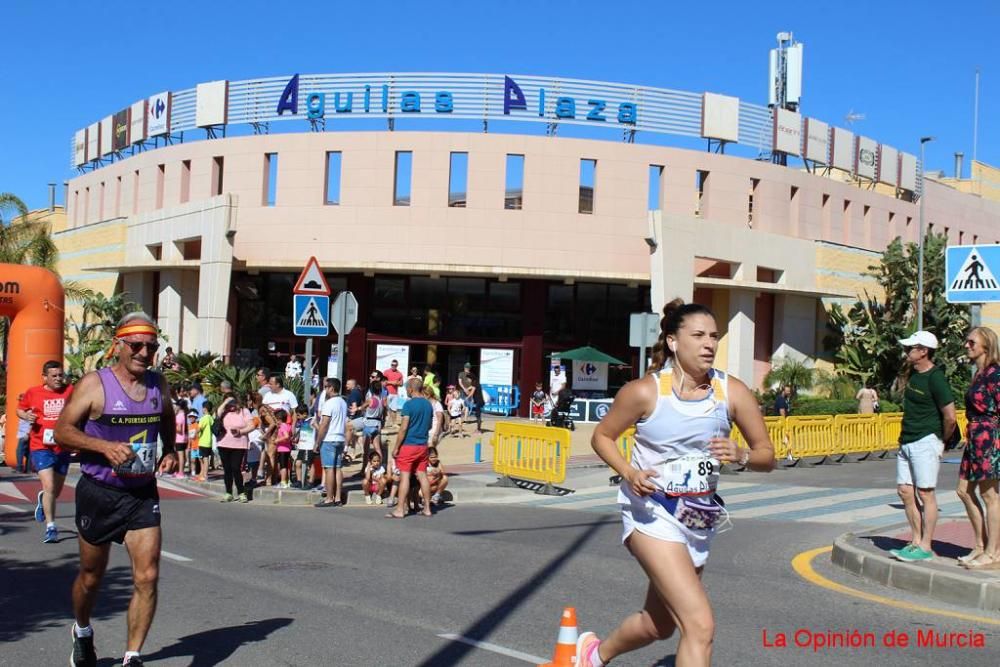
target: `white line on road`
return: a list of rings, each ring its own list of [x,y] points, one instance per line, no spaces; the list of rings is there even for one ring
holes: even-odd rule
[[[446,633],[437,635],[438,637],[466,644],[481,649],[493,652],[536,665],[547,663],[548,659],[510,649],[494,644],[464,637],[459,635]]]
[[[170,552],[165,550],[161,550],[161,555],[166,558],[180,562],[191,562],[193,559]]]
[[[25,508],[19,508],[15,506],[9,505],[3,504],[5,505],[0,505],[0,509],[2,509],[8,512],[26,512],[29,511]]]
[[[0,482],[0,495],[4,495],[19,499],[28,500],[28,498],[17,488],[13,482]]]

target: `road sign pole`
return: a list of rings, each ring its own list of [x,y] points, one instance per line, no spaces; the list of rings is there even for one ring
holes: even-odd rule
[[[306,341],[305,350],[305,359],[303,373],[304,386],[303,391],[303,395],[305,404],[308,409],[311,404],[312,363],[313,353],[313,337],[308,337]]]
[[[642,344],[639,349],[639,365],[638,378],[642,378],[645,372],[646,366],[646,358],[648,341],[646,333],[646,327],[643,327],[642,340]]]

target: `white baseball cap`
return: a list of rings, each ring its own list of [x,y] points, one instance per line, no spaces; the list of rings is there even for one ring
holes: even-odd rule
[[[920,346],[931,349],[936,349],[938,346],[938,340],[934,334],[928,331],[921,330],[914,333],[907,338],[899,340],[899,343],[905,347]]]

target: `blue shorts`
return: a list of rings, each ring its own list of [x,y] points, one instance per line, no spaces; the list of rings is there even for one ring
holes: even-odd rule
[[[322,467],[326,469],[332,468],[338,469],[343,467],[345,446],[345,442],[341,441],[332,442],[330,441],[324,441],[321,446],[320,453]]]
[[[363,435],[366,437],[373,437],[379,433],[381,428],[381,422],[377,420],[370,420],[366,419],[363,428]]]
[[[45,449],[32,451],[30,453],[30,458],[32,466],[37,473],[50,468],[54,469],[55,473],[64,476],[67,474],[70,463],[70,452],[55,453],[52,449],[46,448]]]

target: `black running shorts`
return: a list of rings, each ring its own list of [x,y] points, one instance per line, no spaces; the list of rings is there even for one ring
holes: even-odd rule
[[[127,532],[135,530],[160,526],[161,520],[158,491],[155,481],[138,488],[124,489],[103,484],[82,474],[75,488],[76,504],[76,525],[80,536],[90,544],[100,545],[112,542],[123,543]]]

